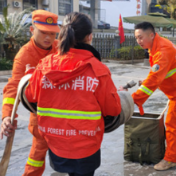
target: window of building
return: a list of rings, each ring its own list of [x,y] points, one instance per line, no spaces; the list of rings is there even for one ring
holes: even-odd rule
[[[31,7],[31,6],[35,8],[36,9],[38,9],[38,0],[23,0],[23,9],[25,9]]]
[[[7,0],[0,0],[0,14],[2,14],[3,10],[3,8],[7,6]]]
[[[67,14],[73,11],[73,0],[58,0],[58,4],[59,8],[58,6],[59,14],[60,15],[65,16]]]

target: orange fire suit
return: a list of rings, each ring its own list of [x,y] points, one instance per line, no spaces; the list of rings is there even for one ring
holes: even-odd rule
[[[53,42],[52,47],[50,50],[45,50],[38,47],[35,44],[33,37],[32,37],[30,41],[20,49],[15,58],[14,61],[12,73],[12,78],[10,78],[8,82],[3,91],[3,98],[2,115],[2,119],[7,116],[11,116],[11,114],[16,95],[17,91],[18,84],[21,78],[25,75],[26,66],[28,63],[30,67],[36,67],[40,60],[41,59],[45,57],[47,55],[56,52],[57,50],[58,41],[56,40]],[[48,148],[46,142],[41,137],[38,132],[38,125],[37,118],[35,114],[31,113],[30,116],[30,120],[28,128],[29,130],[33,135],[33,141],[30,153],[25,168],[24,176],[38,176],[42,175],[43,172],[45,167],[45,163],[44,163],[46,152]]]
[[[71,48],[69,52],[65,55],[61,56],[58,54],[51,55],[40,61],[40,63],[30,80],[25,93],[29,102],[37,102],[37,114],[40,134],[46,139],[48,146],[57,156],[70,159],[81,159],[92,155],[97,152],[100,148],[104,132],[104,121],[103,116],[117,116],[121,111],[121,106],[119,97],[110,75],[109,69],[103,64],[95,58],[91,52],[84,50]]]
[[[138,106],[138,107],[142,107],[142,105],[151,95],[154,91],[158,88],[165,93],[165,95],[169,98],[170,102],[165,124],[166,126],[166,138],[167,146],[164,159],[171,162],[176,162],[176,135],[175,137],[176,131],[176,46],[171,42],[167,39],[161,37],[156,33],[153,43],[152,50],[149,50],[150,59],[149,59],[151,67],[151,69],[148,76],[136,92],[132,94],[134,101]]]

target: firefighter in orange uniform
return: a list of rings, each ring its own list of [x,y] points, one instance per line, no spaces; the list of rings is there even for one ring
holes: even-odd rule
[[[43,10],[37,10],[32,13],[32,25],[30,28],[30,30],[33,35],[28,43],[22,47],[15,57],[13,67],[12,76],[9,80],[3,91],[2,123],[1,126],[1,140],[3,137],[3,135],[9,136],[8,132],[9,133],[15,128],[10,123],[10,118],[17,91],[17,87],[20,80],[25,74],[26,68],[32,70],[29,68],[35,68],[41,59],[48,55],[57,51],[58,45],[58,41],[55,39],[57,34],[60,30],[57,23],[58,16],[50,12]],[[23,176],[41,176],[44,170],[45,166],[45,156],[48,149],[47,143],[41,137],[38,132],[38,124],[37,119],[35,114],[31,113],[30,116],[29,130],[33,135],[33,140],[31,150],[27,162]]]
[[[111,78],[109,69],[96,58],[100,54],[90,45],[92,40],[92,23],[87,15],[75,12],[67,15],[64,20],[59,37],[59,50],[58,52],[43,59],[40,62],[32,76],[26,89],[26,96],[29,102],[37,102],[37,114],[40,134],[44,137],[48,144],[51,165],[53,169],[59,172],[64,172],[69,173],[69,176],[93,176],[95,170],[100,166],[100,148],[104,132],[104,117],[108,115],[113,116],[119,115],[121,111],[120,99],[117,93],[117,90]]]
[[[135,37],[138,43],[141,47],[145,49],[149,49],[149,56],[150,56],[149,60],[151,67],[148,77],[144,80],[139,88],[132,96],[136,105],[138,106],[141,114],[144,114],[142,106],[145,101],[151,96],[154,91],[158,88],[163,91],[170,101],[169,103],[169,107],[165,123],[166,127],[166,138],[167,146],[164,158],[160,162],[154,166],[154,169],[159,170],[166,170],[172,167],[176,166],[176,135],[175,137],[176,131],[176,46],[171,42],[167,39],[161,37],[156,33],[152,24],[147,22],[143,22],[135,25]]]

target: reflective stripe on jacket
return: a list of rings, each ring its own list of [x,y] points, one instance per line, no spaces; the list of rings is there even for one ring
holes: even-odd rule
[[[135,103],[139,106],[141,106],[152,94],[157,88],[164,92],[167,97],[172,100],[176,100],[176,50],[176,46],[171,42],[167,39],[161,37],[156,33],[153,43],[153,46],[151,51],[149,51],[150,56],[150,60],[151,69],[147,77],[137,91],[132,95]]]
[[[40,63],[30,80],[30,82],[26,90],[27,99],[31,102],[37,102],[38,107],[37,112],[39,129],[40,133],[46,140],[50,149],[57,155],[64,158],[77,159],[87,157],[93,154],[100,149],[101,144],[104,132],[104,121],[103,117],[108,115],[113,116],[120,114],[121,110],[120,100],[115,86],[113,82],[108,68],[94,57],[92,53],[86,50],[76,49],[72,49],[65,55],[61,56],[58,54],[51,55],[40,61]]]

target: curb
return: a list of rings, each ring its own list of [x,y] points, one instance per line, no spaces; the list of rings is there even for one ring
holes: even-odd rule
[[[12,74],[12,70],[6,70],[4,71],[0,71],[0,76],[7,75],[11,75]]]
[[[112,60],[106,59],[102,59],[102,62],[106,63],[110,63],[111,61],[111,63],[126,64],[131,64],[132,61],[131,60],[129,61],[122,61]],[[147,61],[145,60],[134,60],[134,62],[132,65],[134,66],[133,64],[141,63],[144,63],[144,65],[142,66],[137,65],[140,67],[149,68],[150,66],[148,64],[148,59]],[[12,73],[12,70],[6,70],[4,71],[0,71],[0,76],[9,75],[13,74]]]
[[[131,60],[121,61],[114,60],[108,59],[102,59],[102,62],[106,63],[110,63],[111,61],[111,63],[126,64],[132,64],[132,65],[135,64],[140,63],[144,63],[144,66],[139,66],[139,65],[137,66],[146,68],[150,67],[148,64],[148,60],[145,59],[144,61],[144,59],[140,60],[133,60],[134,63],[133,64],[131,63],[132,61]],[[11,75],[12,74],[12,70],[6,70],[4,71],[0,71],[0,76],[7,75]]]
[[[137,60],[133,60],[133,62],[133,64],[131,63],[132,61],[130,60],[125,60],[127,61],[123,60],[125,61],[121,61],[106,59],[102,59],[102,62],[105,63],[112,63],[122,65],[127,65],[131,67],[137,67],[149,69],[150,68],[149,61],[148,59]],[[144,65],[139,65],[139,64],[143,64]]]
[[[104,63],[109,62],[113,63],[126,64],[132,64],[133,61],[133,64],[139,63],[143,63],[144,61],[144,59],[132,60],[134,61],[130,60],[117,60],[113,59],[115,60],[111,59],[113,60],[109,59],[102,59],[102,62],[106,62]]]

